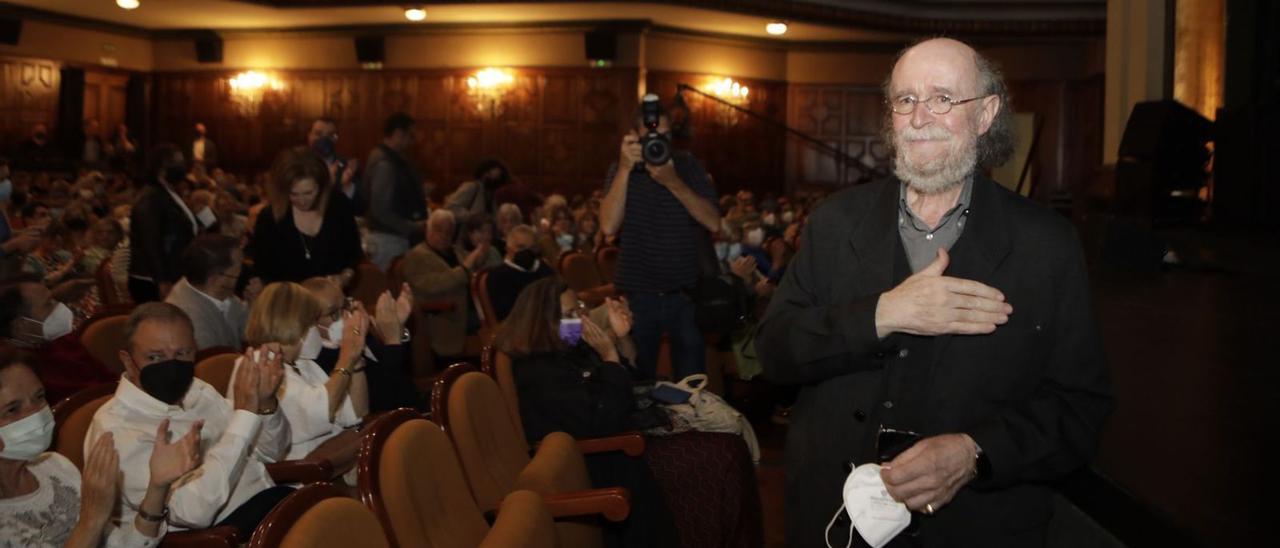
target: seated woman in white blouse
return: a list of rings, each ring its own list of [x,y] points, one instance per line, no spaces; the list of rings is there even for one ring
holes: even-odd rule
[[[200,463],[198,444],[200,427],[195,425],[186,436],[169,443],[166,436],[159,436],[150,457],[150,483],[135,518],[120,524],[111,523],[117,501],[118,456],[111,433],[101,436],[88,454],[83,475],[67,458],[57,453],[45,452],[52,440],[54,420],[41,383],[22,357],[9,348],[0,348],[0,547],[50,547],[85,548],[98,546],[147,547],[156,545],[164,534],[165,504],[171,484]],[[161,425],[161,431],[167,433],[167,421]]]
[[[286,459],[326,458],[339,473],[351,470],[356,462],[360,441],[356,429],[368,411],[368,386],[364,369],[366,365],[362,355],[369,322],[367,314],[360,308],[346,314],[338,364],[329,375],[314,361],[321,348],[321,337],[315,325],[322,312],[319,303],[309,290],[296,283],[280,282],[268,285],[255,300],[250,312],[245,335],[246,343],[254,346],[277,342],[282,349],[285,375],[276,396],[290,426],[291,442]],[[229,388],[227,398],[235,397]]]

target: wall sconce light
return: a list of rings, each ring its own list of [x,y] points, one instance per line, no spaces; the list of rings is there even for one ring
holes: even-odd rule
[[[123,9],[128,10],[132,10],[138,8],[140,5],[140,0],[116,0],[117,6]]]
[[[789,25],[784,21],[779,21],[772,21],[766,24],[765,29],[769,35],[778,36],[784,35],[788,31]]]
[[[507,92],[514,84],[515,78],[511,71],[507,69],[489,67],[480,70],[466,78],[467,92],[476,102],[477,109],[482,112],[488,109],[492,118],[498,117],[503,109],[503,100]]]
[[[246,115],[255,115],[258,111],[264,98],[270,93],[281,93],[285,88],[285,83],[271,75],[256,71],[250,70],[238,74],[228,79],[228,83],[231,90],[232,97],[239,107],[242,113]]]
[[[426,11],[422,6],[414,5],[405,8],[404,13],[405,18],[413,22],[419,22],[425,20],[427,15]]]
[[[715,77],[702,87],[704,92],[734,106],[742,107],[748,103],[750,88],[728,77]],[[726,104],[717,104],[714,116],[719,124],[726,127],[735,125],[742,119],[742,113]]]
[[[731,78],[725,77],[726,78],[714,80],[705,87],[705,91],[720,98],[732,103],[739,104],[746,102],[749,94],[749,88],[735,81]]]

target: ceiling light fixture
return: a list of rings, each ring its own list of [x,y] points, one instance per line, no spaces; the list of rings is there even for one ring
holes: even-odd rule
[[[765,29],[768,34],[778,36],[785,34],[788,30],[788,24],[783,21],[773,21],[766,24]]]
[[[140,0],[116,0],[117,6],[123,9],[128,10],[132,10],[138,8],[140,5]]]
[[[424,20],[427,17],[426,10],[419,6],[415,6],[411,7],[407,7],[404,11],[404,15],[408,20],[416,22]]]

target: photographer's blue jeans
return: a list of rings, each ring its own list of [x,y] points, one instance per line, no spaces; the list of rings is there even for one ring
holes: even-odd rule
[[[632,293],[627,296],[633,316],[632,336],[636,346],[638,371],[644,379],[655,379],[658,356],[663,333],[669,334],[673,381],[677,381],[688,375],[705,372],[706,352],[702,335],[695,322],[695,306],[690,296],[682,292],[665,293]]]

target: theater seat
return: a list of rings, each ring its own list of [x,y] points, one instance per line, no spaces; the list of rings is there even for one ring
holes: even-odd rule
[[[351,285],[346,292],[350,297],[364,305],[365,309],[372,314],[375,309],[375,305],[379,296],[390,288],[388,275],[371,262],[365,260],[358,264],[355,270],[355,275]]]
[[[89,354],[108,369],[116,373],[123,373],[124,368],[119,358],[119,352],[125,348],[125,332],[128,315],[113,315],[96,319],[90,320],[82,330],[80,337],[81,342]]]
[[[593,490],[583,457],[574,439],[562,432],[551,433],[540,442],[534,456],[530,458],[528,445],[511,417],[497,385],[492,379],[465,364],[452,366],[442,374],[433,388],[432,417],[440,421],[452,439],[468,483],[479,507],[484,511],[496,510],[503,498],[520,489],[529,489],[545,497],[551,496],[571,498],[582,505],[581,509],[596,512],[613,521],[624,520],[629,512],[629,496],[624,488]],[[583,547],[599,547],[604,542],[599,521],[575,520],[557,520],[556,527],[562,546]]]
[[[597,268],[595,257],[591,254],[579,251],[564,253],[560,258],[559,270],[568,287],[576,291],[583,291],[601,286],[605,283]]]
[[[384,532],[372,512],[357,501],[347,497],[344,491],[330,483],[317,483],[300,488],[281,501],[264,519],[254,532],[248,543],[248,548],[344,548],[356,546],[367,548],[385,548],[389,546]]]
[[[54,440],[52,450],[64,456],[78,468],[82,469],[84,461],[84,440],[93,418],[98,409],[110,399],[116,390],[117,384],[113,382],[83,389],[57,403],[52,410],[55,422]]]
[[[225,397],[227,393],[236,361],[242,354],[226,352],[207,357],[198,361],[195,367],[195,376],[214,387],[219,393]]]
[[[617,262],[620,249],[615,246],[604,246],[596,250],[596,257],[597,267],[604,282],[609,283],[615,283],[616,275]]]
[[[538,495],[529,491],[513,492],[503,500],[492,528],[487,524],[468,487],[450,440],[440,428],[412,410],[402,409],[384,414],[368,426],[363,440],[359,465],[359,491],[362,501],[378,516],[392,548],[469,548],[475,546],[504,546],[553,547],[558,545],[555,527],[548,509]]]

